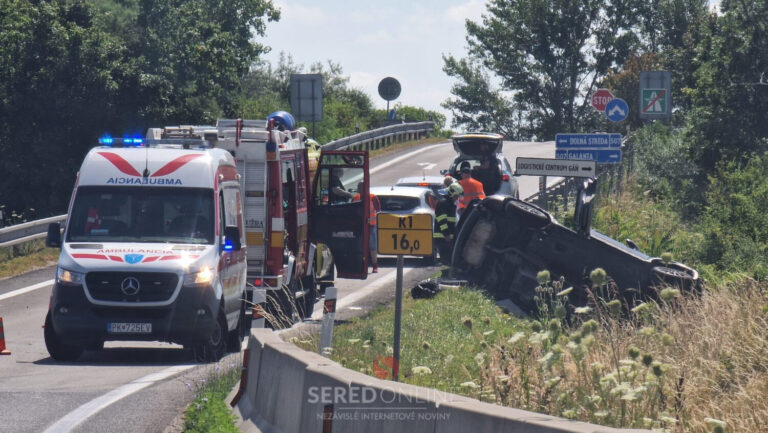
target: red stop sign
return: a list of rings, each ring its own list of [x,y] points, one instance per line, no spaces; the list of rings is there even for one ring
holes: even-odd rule
[[[614,97],[610,90],[602,88],[604,89],[598,89],[592,96],[591,104],[597,111],[604,112],[607,103],[611,101]]]

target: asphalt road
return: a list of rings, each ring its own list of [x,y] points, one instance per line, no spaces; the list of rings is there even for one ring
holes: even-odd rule
[[[16,433],[33,432],[102,432],[133,433],[178,431],[180,415],[195,395],[204,381],[222,369],[239,365],[241,354],[231,354],[217,364],[193,364],[189,354],[176,345],[160,343],[107,343],[103,351],[86,353],[75,363],[57,363],[49,357],[44,345],[42,325],[47,311],[54,268],[41,270],[0,281],[0,316],[3,320],[6,345],[13,354],[0,357],[0,432]],[[449,142],[406,150],[380,157],[372,162],[371,185],[391,185],[400,177],[424,174],[439,175],[439,170],[448,167],[455,154]],[[388,302],[393,298],[395,287],[395,267],[393,258],[382,257],[380,261],[380,273],[370,275],[365,281],[339,279],[336,284],[339,291],[336,316],[340,319],[362,314],[374,306]],[[504,152],[514,168],[516,156],[554,158],[554,143],[528,143],[506,142]],[[406,259],[404,276],[406,288],[434,273],[438,268],[423,267],[419,259]],[[538,178],[519,176],[521,198],[529,196],[538,189]],[[292,332],[300,331],[305,324],[297,326]],[[319,302],[314,315],[319,318]]]

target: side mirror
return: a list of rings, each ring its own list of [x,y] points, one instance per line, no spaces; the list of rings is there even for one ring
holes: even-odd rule
[[[446,169],[442,169],[441,171],[440,169],[440,174],[444,176],[444,175],[448,174],[448,170]]]
[[[228,226],[224,228],[224,241],[222,244],[222,250],[226,252],[233,251],[239,251],[242,247],[240,237],[240,233],[238,227],[234,226]]]
[[[48,247],[54,247],[58,248],[61,247],[61,225],[59,222],[49,223],[45,244]]]

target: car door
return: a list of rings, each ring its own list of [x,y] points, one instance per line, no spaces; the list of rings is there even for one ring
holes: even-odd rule
[[[370,205],[369,194],[369,175],[368,156],[366,151],[322,151],[313,185],[311,220],[311,233],[313,242],[326,244],[330,248],[339,276],[345,278],[366,279],[368,270],[368,258],[369,226],[367,220]],[[354,198],[354,193],[359,193],[359,199]]]

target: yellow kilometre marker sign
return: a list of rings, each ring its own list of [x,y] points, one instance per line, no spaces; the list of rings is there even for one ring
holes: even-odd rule
[[[420,255],[428,256],[433,254],[433,226],[432,215],[427,214],[400,215],[383,213],[378,213],[377,218],[378,240],[378,253],[389,255]]]

